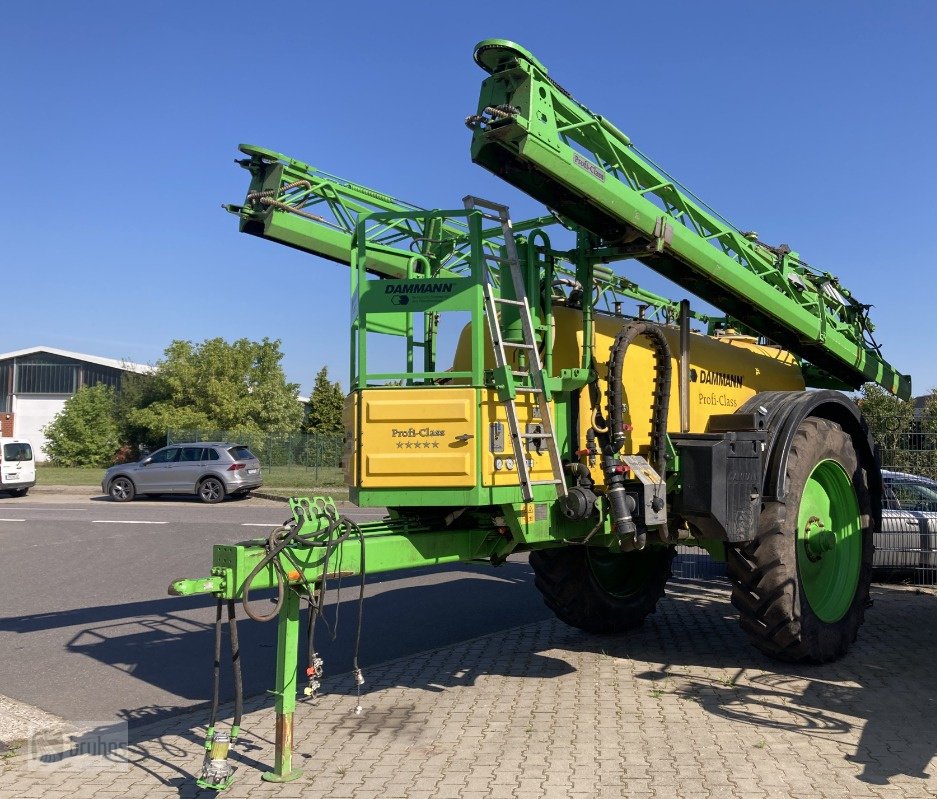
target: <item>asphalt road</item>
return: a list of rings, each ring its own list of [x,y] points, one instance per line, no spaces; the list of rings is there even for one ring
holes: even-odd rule
[[[286,504],[254,498],[209,507],[188,499],[142,499],[126,505],[77,495],[33,493],[22,499],[0,499],[0,694],[77,722],[129,721],[131,727],[166,717],[206,701],[210,695],[214,608],[212,597],[169,598],[166,587],[174,578],[207,576],[211,563],[211,545],[261,536],[289,516]],[[383,575],[369,580],[360,660],[367,678],[367,666],[549,617],[525,560],[518,559],[499,568],[460,566]],[[247,695],[273,688],[276,623],[258,624],[241,615],[240,632]],[[356,586],[344,587],[338,637],[333,643],[323,629],[316,637],[328,674],[349,671],[356,616]],[[353,519],[373,518],[381,514],[346,506]]]

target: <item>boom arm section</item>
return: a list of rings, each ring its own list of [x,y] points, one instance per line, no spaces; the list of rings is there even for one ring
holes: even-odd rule
[[[910,378],[896,371],[880,355],[871,337],[872,326],[867,317],[868,307],[858,303],[833,275],[812,269],[786,246],[771,247],[732,226],[634,148],[627,136],[603,117],[593,113],[550,78],[545,67],[523,47],[503,40],[488,40],[476,46],[475,61],[491,75],[483,82],[478,112],[466,121],[474,130],[471,159],[625,253],[636,259],[827,373],[816,375],[818,385],[830,376],[854,388],[870,380],[903,398],[911,396]]]
[[[225,209],[239,216],[241,231],[305,251],[345,265],[350,264],[356,225],[362,217],[379,212],[404,213],[422,213],[422,208],[316,169],[305,163],[275,152],[250,145],[241,145],[239,149],[249,157],[236,162],[251,173],[251,182],[244,205],[225,205]],[[424,256],[437,261],[451,255],[456,243],[467,238],[467,228],[441,224],[438,229],[426,230],[410,219],[402,218],[389,223],[375,224],[380,230],[369,229],[368,270],[383,277],[398,279],[406,278],[414,255]],[[443,267],[437,276],[446,277],[451,274]]]
[[[249,157],[235,161],[252,175],[244,205],[227,204],[222,207],[239,217],[241,231],[349,266],[357,223],[365,218],[367,271],[385,278],[405,280],[413,269],[415,256],[423,257],[431,264],[435,277],[457,276],[465,267],[469,242],[468,227],[455,220],[426,222],[426,209],[315,168],[283,154],[244,143],[238,149]],[[610,309],[620,297],[632,300],[662,319],[674,318],[680,304],[650,292],[596,264],[593,283]],[[513,223],[513,230],[517,235],[558,224],[552,215]],[[555,271],[559,276],[576,277],[576,266],[568,261],[569,253],[551,252]],[[501,226],[494,226],[482,231],[482,238],[494,256],[504,244]],[[385,212],[402,215],[390,221],[367,220],[367,216]],[[694,317],[712,326],[725,321],[694,313]],[[488,268],[496,279],[499,269],[495,263]]]

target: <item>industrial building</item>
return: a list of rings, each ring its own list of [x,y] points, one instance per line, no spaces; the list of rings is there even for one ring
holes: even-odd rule
[[[39,461],[45,460],[44,446],[47,441],[42,431],[62,409],[65,403],[79,388],[103,383],[118,387],[124,374],[129,372],[146,374],[152,370],[151,366],[42,346],[38,346],[0,354],[0,434],[28,439],[32,443]]]

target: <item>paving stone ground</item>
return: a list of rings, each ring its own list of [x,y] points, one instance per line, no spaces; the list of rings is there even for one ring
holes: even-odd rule
[[[296,764],[305,770],[300,781],[279,785],[263,782],[259,775],[272,763],[274,715],[266,697],[248,701],[236,780],[226,796],[343,799],[515,799],[597,797],[751,799],[763,797],[844,798],[937,796],[937,592],[876,587],[867,621],[850,655],[838,663],[817,667],[784,666],[764,658],[745,642],[723,585],[682,581],[672,584],[656,615],[640,631],[621,639],[589,637],[552,619],[367,669],[363,712],[356,716],[354,687],[348,674],[326,679],[326,694],[313,705],[301,702],[296,714]],[[134,732],[132,745],[117,752],[111,762],[84,756],[38,770],[21,754],[0,759],[0,799],[90,799],[94,797],[195,797],[194,775],[200,767],[204,717],[189,714]]]

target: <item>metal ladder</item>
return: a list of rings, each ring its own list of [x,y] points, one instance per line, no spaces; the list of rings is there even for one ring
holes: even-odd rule
[[[505,376],[506,388],[503,399],[513,446],[517,471],[524,501],[533,501],[533,486],[554,484],[558,498],[565,498],[567,491],[561,459],[556,439],[547,390],[533,325],[525,284],[521,270],[508,207],[469,195],[462,199],[466,210],[477,210],[483,218],[500,223],[505,244],[506,257],[485,254],[485,260],[508,266],[516,300],[495,296],[493,285],[485,276],[485,311],[496,364]],[[525,444],[536,440],[548,451],[554,478],[547,480],[531,480]],[[519,394],[530,394],[535,397],[539,409],[541,433],[521,431],[514,397]],[[518,307],[522,330],[522,342],[506,341],[502,334],[498,313],[499,304]],[[528,370],[524,371],[512,369],[505,349],[518,349],[527,355]],[[528,378],[530,385],[515,385],[514,378]],[[505,270],[500,269],[502,286],[505,278]]]

